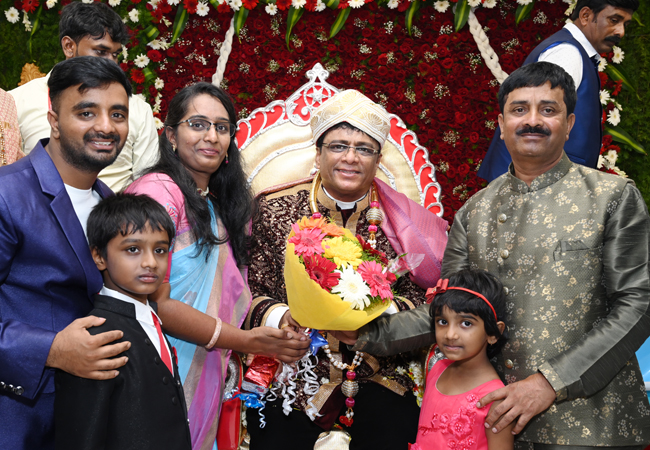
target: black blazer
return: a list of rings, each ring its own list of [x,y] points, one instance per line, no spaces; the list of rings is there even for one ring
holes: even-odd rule
[[[55,436],[56,448],[62,450],[90,449],[119,450],[191,450],[191,441],[183,390],[175,360],[173,362],[176,375],[172,376],[136,318],[134,305],[107,296],[95,295],[95,309],[89,314],[107,319],[103,325],[88,330],[93,335],[112,330],[124,331],[123,339],[115,342],[130,341],[132,345],[124,354],[129,360],[115,379],[101,381],[83,379],[58,370],[55,379]]]

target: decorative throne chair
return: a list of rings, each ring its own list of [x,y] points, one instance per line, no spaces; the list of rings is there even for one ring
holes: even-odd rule
[[[311,140],[311,130],[309,126],[312,111],[340,90],[325,81],[330,74],[318,63],[306,75],[310,80],[285,100],[273,101],[266,106],[255,110],[246,118],[239,121],[236,137],[246,169],[249,174],[248,180],[255,194],[309,177],[314,162],[315,147]],[[420,145],[414,132],[407,129],[403,121],[397,115],[391,114],[391,132],[382,152],[382,162],[378,171],[378,177],[397,190],[442,218],[443,207],[440,202],[441,188],[436,180],[434,167],[429,161],[427,149]]]

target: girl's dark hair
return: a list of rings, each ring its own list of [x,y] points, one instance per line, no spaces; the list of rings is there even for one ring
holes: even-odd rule
[[[175,236],[174,224],[164,207],[152,198],[145,195],[119,193],[104,199],[94,207],[88,219],[87,226],[87,235],[90,248],[96,248],[104,258],[105,257],[108,243],[119,234],[126,236],[143,230],[147,224],[155,231],[166,231],[170,244]]]
[[[488,346],[487,352],[490,359],[497,354],[508,338],[507,331],[500,332],[493,312],[483,299],[465,291],[450,289],[435,296],[430,309],[430,314],[433,321],[431,326],[435,326],[435,315],[440,315],[443,308],[445,306],[457,313],[469,313],[480,317],[484,322],[486,334],[499,338],[496,343]],[[488,299],[496,312],[498,321],[505,322],[505,295],[502,283],[492,274],[483,270],[465,269],[450,276],[448,286],[461,287],[480,293]]]
[[[226,229],[226,236],[216,237],[211,229],[211,218],[208,203],[197,193],[197,186],[189,171],[184,166],[164,131],[159,140],[159,159],[153,167],[147,169],[145,173],[163,173],[169,176],[179,187],[184,197],[186,214],[191,226],[191,231],[198,245],[197,254],[207,249],[207,256],[215,246],[230,241],[234,256],[238,265],[242,266],[248,263],[250,237],[246,232],[253,213],[254,201],[245,176],[239,151],[233,137],[228,148],[228,163],[222,162],[218,169],[210,178],[208,185],[210,193],[208,196]],[[193,99],[200,95],[206,94],[211,96],[221,103],[227,111],[229,120],[233,124],[237,123],[235,108],[230,96],[220,88],[206,82],[200,82],[184,88],[176,94],[169,104],[165,127],[171,128],[175,134],[178,125],[186,114]]]

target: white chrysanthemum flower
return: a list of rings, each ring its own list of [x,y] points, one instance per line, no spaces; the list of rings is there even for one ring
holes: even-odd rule
[[[604,157],[612,166],[615,165],[618,157],[618,153],[614,150],[609,150],[604,156]]]
[[[156,9],[158,4],[160,0],[151,0],[147,3],[153,8],[151,9]]]
[[[623,109],[622,106],[618,102],[614,102],[615,107],[621,111],[622,113]]]
[[[146,67],[150,61],[148,57],[144,54],[140,54],[135,58],[134,63],[137,67],[142,68]]]
[[[162,48],[161,43],[158,39],[153,39],[155,40],[150,41],[147,45],[151,47],[151,48],[155,50],[159,50]]]
[[[492,9],[493,8],[495,7],[497,3],[496,0],[485,0],[484,4],[483,2],[483,7]]]
[[[615,165],[612,169],[616,174],[622,177],[626,178],[628,177],[626,173],[627,172],[625,172],[616,166]]]
[[[610,92],[604,89],[600,91],[600,101],[602,105],[607,105],[610,99]]]
[[[354,270],[353,266],[349,265],[338,271],[341,275],[339,282],[331,291],[334,294],[339,294],[344,301],[351,303],[353,309],[362,310],[369,305],[370,288],[365,282],[360,274]]]
[[[121,54],[123,58],[123,59],[125,62],[128,58],[128,51],[127,47],[123,45],[122,48]]]
[[[406,374],[406,370],[403,367],[399,366],[397,368],[396,366],[395,372],[399,374],[399,375],[403,375]]]
[[[600,155],[599,155],[597,164],[596,168],[599,169],[603,168],[604,164],[605,164],[605,160],[602,154]]]
[[[613,49],[613,55],[612,60],[615,64],[619,64],[623,61],[624,57],[624,52],[620,47],[614,46]]]
[[[607,120],[611,125],[616,126],[619,124],[621,119],[619,109],[615,108],[609,112],[607,116]]]
[[[319,0],[317,0],[317,3],[315,9],[316,12],[321,12],[326,9],[326,5],[323,1]]]
[[[520,5],[526,5],[530,4],[533,0],[517,0],[517,3]]]
[[[242,6],[242,0],[230,0],[228,3],[231,8],[234,11],[238,11]]]
[[[277,4],[267,4],[265,8],[265,10],[269,15],[273,16],[277,14],[278,9],[276,5]]]
[[[31,32],[32,30],[32,24],[30,20],[26,11],[23,11],[23,16],[22,23],[24,24],[26,32]]]
[[[132,9],[129,13],[128,15],[130,20],[135,23],[137,23],[139,20],[139,11],[136,9]]]
[[[399,0],[390,0],[387,5],[390,9],[396,9],[399,5]]]
[[[5,11],[5,15],[8,21],[13,24],[17,23],[20,18],[18,10],[14,7],[10,7],[9,9]]]
[[[175,6],[179,4],[180,2],[180,0],[167,0],[167,3],[171,6]]]
[[[471,7],[476,7],[480,5],[481,4],[481,0],[468,0],[468,5]]]
[[[121,4],[121,0],[109,0],[108,2],[111,7],[115,7],[120,5]]]
[[[297,9],[303,8],[306,4],[306,0],[292,0],[292,6]]]
[[[359,8],[365,4],[365,1],[363,0],[350,0],[349,2],[349,6],[353,8]]]
[[[46,6],[48,9],[52,9],[57,3],[57,0],[47,0],[46,5]]]
[[[160,90],[165,87],[165,82],[161,79],[163,78],[156,78],[156,81],[153,82],[153,87],[154,87],[159,90]]]
[[[606,59],[605,58],[601,58],[598,65],[598,70],[599,72],[603,72],[608,64]]]
[[[441,1],[437,1],[434,3],[434,7],[438,12],[442,13],[446,12],[449,7],[449,2],[446,0],[439,0]]]
[[[199,2],[196,9],[196,13],[200,16],[203,17],[207,16],[209,12],[209,8],[207,3],[203,2]]]
[[[157,117],[154,117],[154,121],[156,128],[157,129],[159,130],[163,128],[164,127],[164,123]]]

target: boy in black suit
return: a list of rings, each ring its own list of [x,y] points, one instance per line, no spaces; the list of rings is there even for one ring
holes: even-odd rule
[[[58,370],[55,381],[55,434],[56,448],[63,450],[90,449],[121,450],[191,450],[191,440],[183,391],[175,361],[175,351],[162,334],[154,303],[149,303],[147,299],[163,282],[167,272],[170,245],[175,233],[173,222],[160,204],[145,195],[117,194],[102,201],[93,210],[88,220],[87,235],[93,258],[104,278],[104,287],[95,297],[94,309],[89,314],[107,319],[103,325],[87,329],[92,335],[116,329],[124,332],[122,340],[131,342],[131,346],[124,354],[129,360],[115,379],[99,381],[80,378]]]

